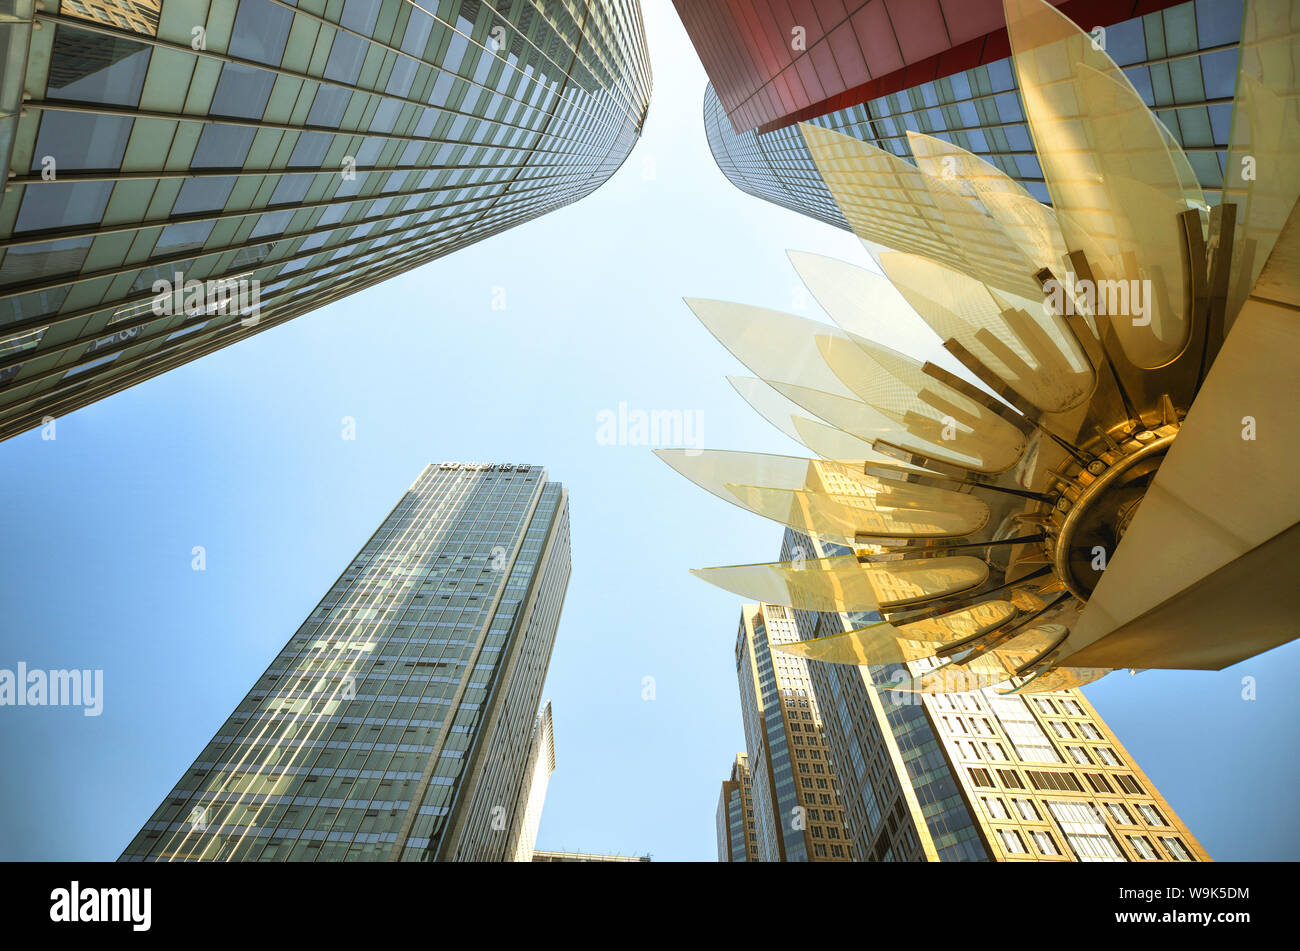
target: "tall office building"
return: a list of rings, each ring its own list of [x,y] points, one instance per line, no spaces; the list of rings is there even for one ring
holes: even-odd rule
[[[1001,0],[816,0],[797,6],[732,4],[717,0],[674,0],[712,83],[705,93],[704,120],[711,150],[723,173],[743,191],[849,231],[849,226],[823,183],[797,126],[801,121],[824,126],[910,160],[908,129],[948,140],[999,167],[1041,201],[1049,201],[1011,63]],[[1210,201],[1217,202],[1222,188],[1243,13],[1241,0],[1051,0],[1062,12],[1092,32],[1181,145]]]
[[[291,0],[46,0],[15,0],[0,22],[0,171],[8,177],[0,203],[0,439],[11,435],[592,193],[621,165],[639,136],[648,107],[652,79],[637,0],[443,0],[421,4],[400,0],[295,3]]]
[[[757,604],[743,606],[735,654],[749,764],[758,862],[846,861],[851,858],[850,840],[846,831],[834,766],[825,740],[820,711],[806,660],[772,650],[772,646],[801,639],[791,609],[779,605]]]
[[[835,764],[846,826],[858,861],[1209,861],[1209,856],[1078,689],[1028,696],[1000,696],[998,686],[961,693],[922,694],[890,688],[928,668],[927,660],[898,665],[858,666],[809,661],[812,691],[825,702],[824,736]],[[801,640],[859,629],[880,618],[875,614],[836,614],[792,610]],[[848,555],[852,550],[786,529],[782,560]]]
[[[538,707],[570,571],[568,492],[537,466],[445,463],[425,469],[122,854],[122,860],[494,860],[506,860],[527,810],[529,752],[534,743]]]
[[[507,844],[507,854],[512,862],[530,862],[534,851],[550,777],[555,767],[555,757],[552,710],[549,700],[536,719],[525,770],[525,784],[517,799],[516,812],[510,827],[510,840]]]
[[[737,752],[729,779],[723,781],[716,816],[718,862],[758,862],[758,849],[747,754]]]

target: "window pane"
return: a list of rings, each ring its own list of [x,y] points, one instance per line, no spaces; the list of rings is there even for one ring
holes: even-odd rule
[[[31,168],[34,172],[42,168],[42,161],[47,155],[55,158],[56,169],[87,170],[115,170],[120,167],[133,124],[132,118],[57,111],[45,111],[42,116]]]
[[[151,54],[151,47],[121,38],[94,34],[60,25],[56,28],[46,98],[131,106],[138,105]]]
[[[256,132],[255,128],[213,124],[205,126],[197,144],[193,158],[190,163],[192,168],[238,168],[242,166]]]
[[[279,65],[281,60],[294,15],[292,11],[267,0],[240,0],[239,7],[228,51],[234,57],[249,59],[272,65]]]
[[[211,114],[252,118],[262,118],[275,80],[275,74],[257,68],[227,62],[224,66],[209,110]]]
[[[96,223],[100,221],[112,190],[113,182],[54,182],[27,186],[14,232],[35,231]]]
[[[176,216],[201,212],[222,210],[234,186],[236,180],[234,176],[189,178],[182,187],[172,209],[172,214]]]

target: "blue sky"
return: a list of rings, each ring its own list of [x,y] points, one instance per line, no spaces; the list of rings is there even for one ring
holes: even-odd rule
[[[545,694],[554,701],[556,757],[538,848],[653,854],[657,860],[715,858],[714,813],[720,784],[743,741],[733,655],[740,601],[689,576],[688,568],[776,559],[782,529],[696,489],[639,445],[606,445],[597,418],[618,409],[691,411],[708,447],[799,452],[746,406],[723,378],[743,370],[691,315],[682,296],[715,297],[782,309],[795,307],[797,280],[784,249],[798,248],[867,263],[853,237],[746,195],[726,182],[709,155],[700,117],[705,76],[668,0],[645,0],[655,88],[646,134],[624,167],[594,196],[64,417],[52,442],[33,432],[0,444],[0,490],[9,501],[2,517],[0,666],[103,668],[104,715],[57,708],[0,707],[0,859],[114,859],[425,464],[446,460],[540,463],[571,492],[574,568]],[[1222,672],[1113,674],[1086,693],[1215,859],[1300,858],[1300,816],[1289,798],[1298,772],[1291,731],[1300,715],[1300,647],[1289,645]],[[207,571],[190,570],[195,545],[207,549]],[[1242,677],[1256,677],[1256,700],[1242,700]],[[356,440],[342,439],[344,416],[356,420]],[[646,677],[654,678],[654,700],[642,699]]]

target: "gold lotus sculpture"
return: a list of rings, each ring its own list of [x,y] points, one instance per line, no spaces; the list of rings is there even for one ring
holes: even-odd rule
[[[757,412],[814,454],[809,458],[707,450],[662,450],[657,454],[702,488],[848,554],[696,571],[704,579],[747,598],[811,611],[868,612],[880,620],[859,629],[778,648],[815,660],[853,664],[914,663],[911,691],[944,692],[1001,683],[1006,691],[1047,691],[1079,686],[1118,668],[1221,668],[1296,637],[1300,437],[1300,292],[1300,41],[1300,7],[1287,0],[1247,0],[1222,201],[1210,205],[1178,144],[1094,39],[1043,0],[1004,0],[1010,45],[1025,111],[1052,204],[1041,204],[998,168],[945,141],[909,131],[914,163],[814,124],[800,127],[820,174],[880,272],[809,254],[790,252],[795,270],[836,326],[753,306],[688,299],[699,320],[757,376],[732,382]],[[876,343],[893,325],[919,319],[939,336],[947,368]]]

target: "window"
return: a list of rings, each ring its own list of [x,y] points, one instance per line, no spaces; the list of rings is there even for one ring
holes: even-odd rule
[[[1109,793],[1114,791],[1109,782],[1103,774],[1091,773],[1087,773],[1086,777],[1094,792],[1103,793]]]
[[[93,224],[99,224],[113,188],[113,181],[56,182],[27,185],[14,228],[15,232],[36,231]]]
[[[1088,862],[1103,861],[1124,861],[1123,855],[1109,833],[1102,818],[1089,804],[1077,802],[1048,801],[1048,808],[1064,833],[1067,841],[1080,861]]]
[[[225,63],[208,111],[212,115],[259,119],[263,116],[276,76],[273,72],[235,63]]]
[[[1095,751],[1099,759],[1104,763],[1108,765],[1117,766],[1122,765],[1114,751],[1107,747],[1095,747]]]
[[[1179,861],[1191,861],[1192,857],[1181,840],[1175,837],[1161,836],[1160,841],[1174,858]]]
[[[1048,855],[1059,855],[1060,851],[1054,839],[1050,833],[1043,831],[1033,831],[1031,834],[1036,846],[1041,854]]]
[[[997,819],[1008,819],[1009,815],[1006,807],[1004,803],[1000,798],[994,797],[981,797],[984,803],[986,810],[991,817]]]
[[[158,256],[199,249],[203,246],[215,225],[215,221],[196,221],[167,225],[162,231],[155,246],[154,255]]]
[[[270,65],[279,66],[294,15],[292,10],[277,5],[267,0],[241,0],[235,22],[228,50],[229,54],[237,58],[254,60]]]
[[[998,769],[997,773],[1001,781],[1004,788],[1011,789],[1023,789],[1024,785],[1019,776],[1014,770],[1002,769]]]
[[[1138,810],[1149,825],[1156,826],[1164,826],[1167,824],[1162,815],[1154,805],[1142,803],[1137,805]]]
[[[1083,765],[1090,765],[1092,761],[1084,748],[1076,746],[1067,746],[1066,749],[1068,754],[1075,763]]]
[[[1003,845],[1005,851],[1011,854],[1027,854],[1028,851],[1023,840],[1017,830],[1002,829],[997,831]]]
[[[1041,817],[1033,801],[1031,800],[1016,798],[1013,801],[1021,818],[1030,821],[1039,821]]]
[[[1150,841],[1146,836],[1136,835],[1131,835],[1127,837],[1131,846],[1138,855],[1143,859],[1154,860],[1159,857]]]
[[[992,776],[986,769],[971,767],[968,771],[972,781],[976,786],[990,788],[994,787]]]
[[[212,124],[205,127],[199,138],[190,164],[192,168],[240,168],[248,154],[256,129],[249,127]]]
[[[1111,816],[1112,820],[1120,824],[1129,825],[1134,824],[1130,815],[1124,805],[1117,803],[1105,803],[1105,807]]]
[[[57,160],[56,170],[116,170],[121,164],[133,124],[132,118],[60,111],[45,111],[42,115],[31,166],[33,172],[41,170],[43,158],[50,156]]]
[[[172,215],[177,216],[195,213],[222,210],[234,186],[236,180],[235,176],[207,176],[186,179],[172,207]]]
[[[1116,780],[1122,788],[1127,792],[1135,794],[1143,794],[1144,791],[1139,783],[1135,780],[1133,776],[1126,774],[1116,776]]]
[[[129,40],[102,34],[94,34],[60,24],[56,28],[46,98],[132,107],[138,106],[151,55],[151,47]]]

